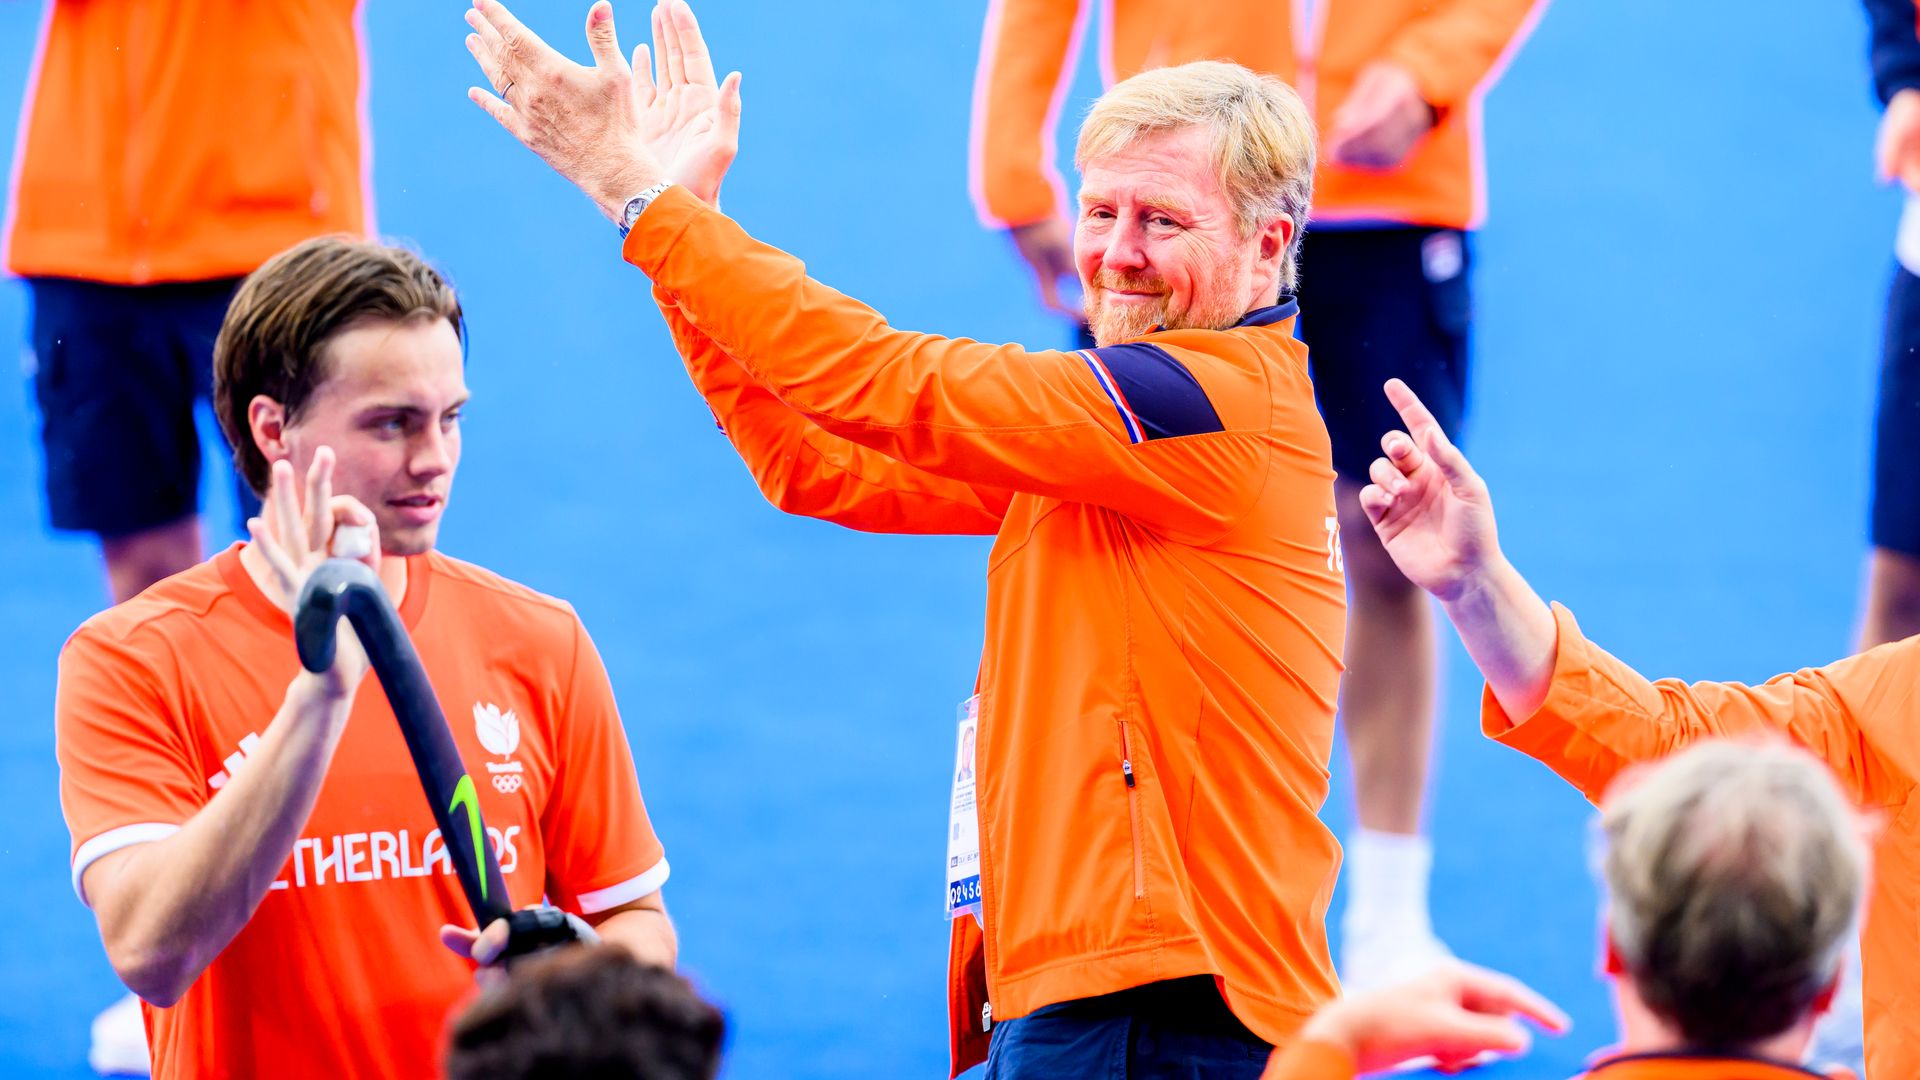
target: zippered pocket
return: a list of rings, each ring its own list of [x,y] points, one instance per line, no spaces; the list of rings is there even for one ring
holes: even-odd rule
[[[1142,843],[1137,778],[1133,768],[1128,723],[1121,719],[1119,726],[1121,749],[1121,771],[1126,790],[1131,848],[1134,891],[1134,898],[1137,902],[1145,897],[1144,855]]]

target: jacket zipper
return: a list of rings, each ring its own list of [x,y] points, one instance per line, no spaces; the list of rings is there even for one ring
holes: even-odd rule
[[[1132,854],[1134,897],[1136,901],[1143,899],[1145,894],[1143,849],[1141,842],[1137,783],[1130,757],[1130,746],[1127,721],[1122,720],[1120,724],[1122,751],[1121,769],[1127,796]]]

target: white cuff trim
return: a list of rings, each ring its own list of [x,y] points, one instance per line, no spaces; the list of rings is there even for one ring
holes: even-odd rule
[[[95,836],[80,845],[72,859],[72,885],[82,904],[91,907],[82,886],[84,872],[93,862],[111,853],[136,845],[160,840],[179,832],[180,825],[162,823],[140,823],[118,827]]]
[[[652,867],[641,874],[618,884],[578,895],[577,900],[583,915],[593,915],[635,901],[658,891],[668,879],[670,870],[667,859],[663,858]]]

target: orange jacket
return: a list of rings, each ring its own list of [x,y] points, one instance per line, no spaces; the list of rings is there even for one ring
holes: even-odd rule
[[[1235,330],[1170,332],[1090,352],[1033,351],[893,330],[875,311],[808,279],[799,260],[758,242],[680,188],[671,188],[642,215],[624,250],[651,277],[691,374],[768,498],[781,508],[867,530],[998,534],[989,562],[977,753],[984,934],[969,917],[955,921],[951,1012],[955,1072],[984,1057],[983,1015],[1014,1018],[1041,1006],[1196,973],[1219,975],[1232,1010],[1263,1039],[1282,1041],[1336,990],[1323,929],[1339,848],[1315,814],[1324,800],[1345,625],[1327,437],[1315,407],[1291,305],[1257,310]]]
[[[25,108],[12,194],[6,266],[19,275],[67,277],[122,284],[209,279],[247,274],[276,251],[325,232],[369,232],[359,100],[363,86],[355,0],[50,0]]]
[[[1873,886],[1862,942],[1868,1076],[1920,1077],[1920,973],[1920,800],[1915,797],[1920,767],[1920,637],[1886,645],[1824,667],[1782,676],[1756,688],[1733,683],[1650,681],[1584,638],[1571,614],[1556,604],[1559,646],[1549,697],[1535,715],[1516,724],[1489,693],[1483,697],[1483,727],[1488,735],[1543,762],[1597,802],[1615,775],[1631,764],[1664,756],[1700,738],[1758,732],[1782,732],[1826,760],[1859,804],[1885,811],[1888,823],[1876,847]]]
[[[1228,59],[1283,78],[1303,94],[1323,135],[1362,67],[1376,60],[1395,61],[1410,72],[1440,120],[1397,168],[1380,172],[1320,162],[1312,213],[1319,220],[1376,220],[1458,228],[1476,228],[1484,214],[1480,99],[1545,6],[1545,0],[1313,0],[1313,26],[1302,0],[1209,0],[1201,7],[1188,0],[1105,0],[1099,44],[1105,86],[1148,68],[1205,59]],[[976,81],[970,184],[983,221],[1010,227],[1064,213],[1064,189],[1054,164],[1055,124],[1071,74],[1068,59],[1078,47],[1091,0],[991,0]]]
[[[1853,1080],[1852,1073],[1842,1070],[1821,1074],[1788,1064],[1749,1058],[1734,1058],[1673,1054],[1640,1054],[1607,1058],[1582,1075],[1588,1080],[1823,1080]],[[1324,1043],[1304,1041],[1274,1053],[1262,1080],[1352,1080],[1357,1074],[1354,1060],[1345,1051]]]

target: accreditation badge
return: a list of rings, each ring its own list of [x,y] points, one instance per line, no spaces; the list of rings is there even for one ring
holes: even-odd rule
[[[981,891],[979,829],[976,799],[977,767],[977,737],[979,697],[976,693],[959,706],[955,765],[953,772],[948,840],[947,897],[948,919],[969,913],[980,922]]]

